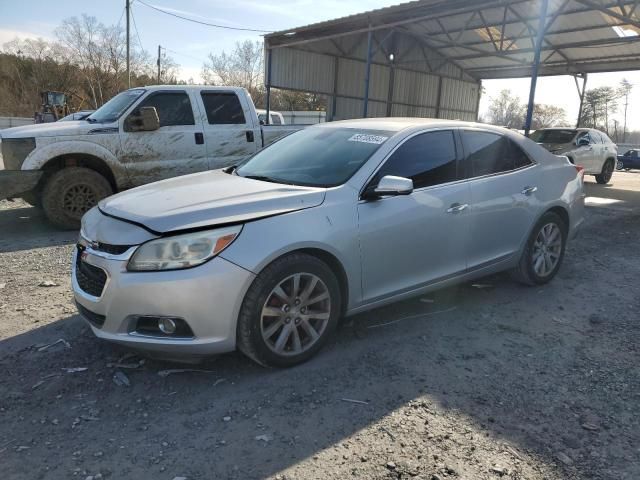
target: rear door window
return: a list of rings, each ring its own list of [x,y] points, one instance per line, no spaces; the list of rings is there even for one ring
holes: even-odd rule
[[[415,189],[451,182],[457,180],[457,154],[453,131],[447,130],[424,133],[413,137],[404,142],[389,158],[377,173],[374,182],[377,183],[383,176],[390,175],[413,179]]]
[[[209,92],[203,91],[201,95],[209,124],[245,124],[246,121],[242,107],[238,97],[235,93],[229,92]]]
[[[470,131],[462,131],[463,144],[465,149],[466,156],[465,160],[467,177],[477,177],[501,173],[510,171],[533,164],[531,160],[522,149],[514,142],[508,138],[498,134],[490,132]]]

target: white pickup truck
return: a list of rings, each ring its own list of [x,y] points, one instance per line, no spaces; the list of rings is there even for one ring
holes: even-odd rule
[[[82,215],[99,201],[117,191],[172,177],[236,164],[283,135],[301,128],[293,126],[261,126],[253,103],[246,89],[233,87],[181,86],[152,86],[132,89],[120,93],[84,120],[31,125],[0,130],[0,198],[23,198],[33,205],[41,206],[52,223],[63,228],[77,228]]]

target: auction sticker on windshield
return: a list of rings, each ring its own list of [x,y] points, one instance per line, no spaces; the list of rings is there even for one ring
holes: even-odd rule
[[[364,143],[377,144],[383,144],[389,137],[367,134],[355,134],[347,140],[349,141],[358,142]]]

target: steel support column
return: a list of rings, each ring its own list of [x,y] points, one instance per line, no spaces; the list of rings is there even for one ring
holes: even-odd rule
[[[329,121],[333,121],[335,118],[337,106],[337,95],[339,75],[338,68],[339,70],[339,57],[335,56],[334,59],[334,71],[333,88],[332,103],[331,116]]]
[[[526,119],[524,128],[526,137],[528,137],[530,132],[533,114],[535,95],[537,83],[541,49],[545,33],[547,12],[548,8],[548,0],[541,0],[541,4],[538,28],[536,39],[534,57],[534,61],[532,67],[532,71],[529,98]]]
[[[267,50],[267,70],[266,93],[266,102],[265,100],[266,113],[265,124],[270,124],[270,97],[271,89],[272,55],[272,51],[269,47]]]
[[[586,73],[581,75],[575,75],[574,80],[576,84],[580,98],[579,110],[577,119],[576,124],[576,128],[580,127],[584,105],[584,99],[586,88],[587,81],[588,77]],[[583,80],[582,89],[578,85],[577,77],[581,77]]]
[[[373,32],[370,28],[368,32],[367,49],[367,57],[365,77],[364,93],[363,106],[363,113],[362,117],[367,119],[368,112],[369,90],[371,65],[372,49]]]

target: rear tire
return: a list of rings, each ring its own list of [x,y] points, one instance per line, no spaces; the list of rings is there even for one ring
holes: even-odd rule
[[[608,184],[610,181],[614,172],[615,164],[613,160],[609,158],[605,163],[600,174],[595,175],[596,181],[599,184]]]
[[[553,279],[561,266],[565,251],[568,231],[568,227],[560,216],[553,212],[547,212],[542,216],[533,229],[523,251],[518,265],[512,272],[513,277],[519,282],[532,286],[545,284]],[[555,246],[556,240],[560,243]]]
[[[307,361],[321,349],[336,327],[341,311],[341,294],[337,278],[330,268],[318,258],[302,253],[294,253],[276,260],[265,268],[254,280],[244,299],[238,319],[237,334],[237,345],[239,350],[256,362],[264,366],[281,367],[289,367]]]
[[[113,190],[109,181],[96,171],[82,167],[70,167],[58,171],[52,174],[46,182],[42,192],[42,206],[49,221],[56,226],[63,229],[79,229],[80,221],[85,212],[94,206],[101,200],[112,194]]]

